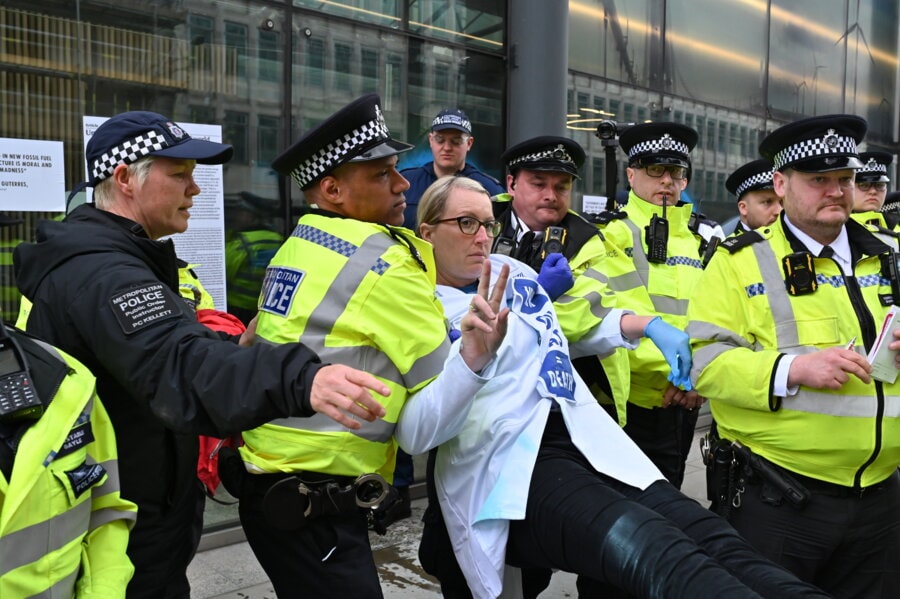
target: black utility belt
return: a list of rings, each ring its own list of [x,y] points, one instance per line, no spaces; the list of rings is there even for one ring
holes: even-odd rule
[[[865,494],[876,492],[885,487],[887,481],[883,481],[866,487],[856,487],[846,486],[803,475],[784,468],[764,458],[758,457],[773,468],[792,477],[800,483],[809,491],[813,494],[842,498],[843,497],[862,498]]]
[[[390,522],[385,523],[385,517],[400,495],[380,474],[374,473],[363,474],[357,477],[336,476],[311,472],[300,472],[291,474],[272,474],[248,475],[252,478],[261,477],[260,483],[268,487],[262,501],[262,510],[269,523],[274,527],[285,530],[296,530],[319,518],[366,514],[375,530],[382,534]]]

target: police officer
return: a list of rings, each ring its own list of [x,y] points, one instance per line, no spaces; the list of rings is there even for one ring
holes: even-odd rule
[[[674,327],[683,329],[687,323],[686,314],[687,300],[702,274],[702,258],[708,241],[700,232],[701,217],[692,212],[692,205],[680,201],[680,194],[686,187],[691,166],[689,153],[697,141],[697,133],[689,127],[674,123],[644,123],[629,128],[620,135],[620,145],[628,156],[627,178],[631,189],[625,211],[601,214],[599,228],[609,242],[631,257],[637,276],[630,288],[617,289],[623,304],[650,305],[649,311]],[[629,353],[631,376],[625,430],[676,488],[680,488],[698,414],[697,409],[705,400],[688,385],[679,386],[667,380],[668,368],[659,350],[648,343]],[[710,231],[716,229],[706,223]]]
[[[240,492],[240,516],[248,541],[280,597],[382,597],[368,536],[368,520],[357,499],[379,503],[379,498],[368,499],[366,489],[383,488],[392,480],[396,448],[393,432],[407,397],[416,393],[474,393],[485,381],[475,374],[489,363],[503,335],[505,316],[496,313],[501,298],[475,298],[462,325],[459,350],[445,363],[450,348],[444,312],[435,297],[435,272],[432,247],[402,227],[407,182],[396,169],[398,154],[412,147],[390,137],[377,94],[365,94],[305,134],[272,162],[275,170],[294,179],[314,209],[301,217],[296,228],[269,265],[261,296],[256,338],[270,345],[301,340],[325,358],[367,368],[390,389],[383,417],[351,431],[322,418],[277,420],[243,434],[245,444],[240,450],[247,469]]]
[[[123,496],[139,505],[139,517],[129,540],[128,555],[136,569],[128,590],[129,597],[190,597],[186,569],[196,549],[196,526],[202,514],[203,493],[196,476],[198,433],[222,437],[279,417],[329,414],[348,426],[359,426],[356,418],[374,419],[384,411],[366,389],[387,393],[387,389],[373,377],[341,365],[322,365],[312,351],[301,345],[238,347],[236,337],[226,338],[199,324],[195,313],[179,296],[178,260],[172,242],[159,239],[186,229],[194,196],[201,192],[193,178],[195,163],[222,164],[231,156],[231,146],[191,138],[180,126],[158,113],[135,111],[115,115],[96,129],[85,151],[96,205],[80,205],[61,222],[44,221],[38,226],[37,243],[22,243],[14,254],[17,280],[25,296],[34,304],[28,318],[28,331],[50,341],[83,362],[98,377],[98,388],[114,424],[122,466],[120,473]]]
[[[3,389],[0,393],[0,597],[88,597],[123,598],[134,569],[126,554],[129,532],[136,518],[136,505],[120,496],[118,459],[112,423],[96,392],[96,381],[88,369],[68,355],[0,322],[0,360]],[[21,392],[17,398],[9,394],[14,388]]]
[[[504,192],[503,187],[497,179],[481,171],[465,160],[475,141],[472,131],[471,121],[460,108],[441,110],[433,119],[428,139],[434,160],[417,167],[405,168],[400,173],[409,181],[410,187],[405,193],[407,205],[403,225],[414,230],[416,226],[416,212],[419,200],[425,190],[441,176],[452,175],[466,176],[479,182],[492,195]]]
[[[736,197],[740,220],[733,233],[739,234],[772,224],[776,220],[782,209],[781,199],[774,192],[772,180],[772,165],[767,159],[757,159],[743,165],[731,173],[726,181],[726,189]]]
[[[863,165],[856,173],[853,201],[853,218],[859,222],[873,224],[877,226],[888,228],[883,215],[880,212],[885,202],[887,194],[887,188],[890,182],[888,175],[888,168],[893,160],[893,156],[886,152],[872,151],[860,153],[860,159]]]
[[[900,585],[900,477],[900,383],[874,379],[864,355],[872,347],[890,304],[900,300],[895,252],[851,218],[855,170],[863,166],[856,149],[866,130],[866,120],[852,115],[827,115],[800,120],[777,129],[762,141],[759,152],[774,163],[774,190],[784,198],[784,212],[774,224],[724,241],[698,285],[689,305],[690,333],[695,342],[693,376],[697,390],[709,399],[721,438],[728,445],[738,442],[729,520],[763,554],[837,597],[894,598]]]

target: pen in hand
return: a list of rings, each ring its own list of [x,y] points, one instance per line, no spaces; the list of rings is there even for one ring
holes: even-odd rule
[[[849,350],[853,350],[857,338],[855,335],[854,337],[850,339],[850,341],[846,344],[845,349]]]

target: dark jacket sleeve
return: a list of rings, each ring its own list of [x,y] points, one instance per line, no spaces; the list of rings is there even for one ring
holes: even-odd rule
[[[160,284],[140,261],[125,257],[99,268],[92,257],[74,258],[64,269],[51,274],[41,288],[43,298],[60,298],[42,302],[40,320],[48,314],[53,318],[39,326],[63,327],[67,346],[77,350],[73,354],[88,357],[85,361],[98,377],[109,376],[136,401],[146,405],[165,426],[177,431],[222,436],[253,428],[276,418],[312,415],[309,399],[312,379],[321,364],[316,354],[299,343],[276,346],[259,344],[249,348],[243,348],[200,324],[174,291],[163,284],[164,308],[155,312],[162,315],[145,324],[113,301],[129,291]],[[64,271],[68,277],[56,276]]]

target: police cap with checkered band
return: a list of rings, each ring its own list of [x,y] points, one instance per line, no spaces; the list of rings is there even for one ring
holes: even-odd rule
[[[539,136],[521,142],[509,148],[502,154],[501,159],[510,174],[514,175],[521,169],[536,171],[559,172],[568,174],[575,178],[579,178],[579,171],[585,160],[585,153],[582,147],[575,141],[567,138],[555,136]]]
[[[382,112],[380,97],[373,93],[360,97],[335,113],[319,125],[305,133],[300,139],[273,160],[272,165],[275,170],[284,175],[291,176],[303,190],[307,189],[345,163],[369,161],[389,157],[413,149],[412,145],[391,138]]]
[[[739,199],[744,194],[748,192],[762,190],[770,190],[774,188],[773,181],[773,167],[772,163],[765,159],[757,159],[743,165],[730,174],[725,183],[726,188]]]
[[[86,150],[86,158],[89,175],[87,186],[94,186],[112,175],[116,167],[121,164],[129,165],[149,155],[180,159],[196,160],[199,164],[223,164],[231,158],[233,149],[231,145],[193,138],[180,126],[161,114],[145,111],[129,111],[113,116],[100,125],[89,139]]]
[[[666,165],[670,164],[690,168],[691,164],[689,154],[698,141],[698,134],[694,129],[681,124],[669,122],[658,122],[654,123],[643,123],[632,126],[624,131],[620,136],[619,142],[629,159],[629,166],[636,168],[660,164]]]
[[[825,172],[844,169],[857,169],[863,166],[860,160],[857,147],[863,138],[867,129],[867,122],[863,118],[853,115],[838,114],[812,117],[799,120],[780,127],[763,139],[758,149],[762,156],[772,161],[775,170],[780,171],[789,168],[804,172]]]
[[[888,167],[894,159],[891,153],[879,151],[860,152],[859,157],[863,165],[856,173],[856,182],[890,182],[888,175]]]

